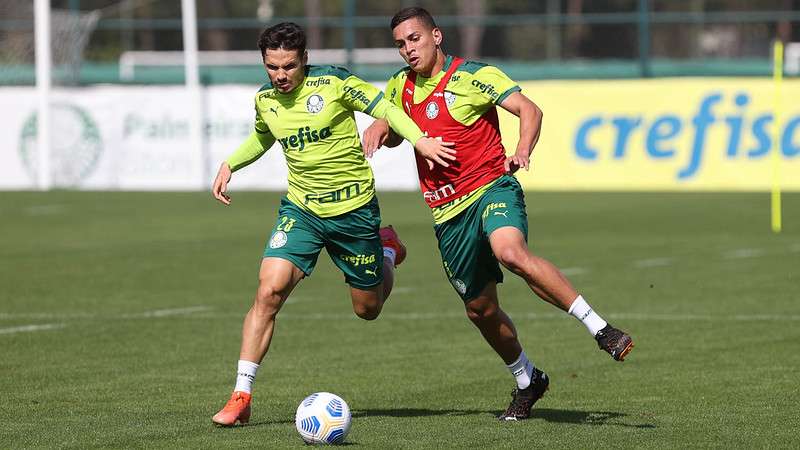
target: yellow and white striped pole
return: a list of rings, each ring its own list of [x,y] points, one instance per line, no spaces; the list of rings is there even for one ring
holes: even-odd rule
[[[781,139],[781,121],[782,115],[781,92],[783,73],[783,44],[781,40],[776,40],[774,44],[773,53],[774,109],[774,133],[772,157],[772,182],[771,205],[771,225],[773,233],[780,233],[782,228],[781,205],[781,162],[782,158]]]

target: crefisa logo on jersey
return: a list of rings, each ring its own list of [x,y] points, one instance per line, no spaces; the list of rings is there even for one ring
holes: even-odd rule
[[[431,102],[427,104],[426,109],[426,114],[427,118],[432,120],[436,118],[437,117],[439,113],[439,109],[438,105],[434,102]]]
[[[317,114],[323,109],[324,105],[324,100],[319,94],[314,94],[307,99],[306,105],[307,111],[312,114]]]

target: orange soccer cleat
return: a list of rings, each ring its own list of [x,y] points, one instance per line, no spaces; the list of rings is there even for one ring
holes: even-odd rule
[[[380,228],[379,233],[383,247],[387,247],[393,249],[395,252],[395,267],[401,264],[406,257],[407,251],[405,247],[400,240],[398,235],[391,225]]]
[[[212,421],[218,425],[225,426],[233,426],[237,421],[243,424],[248,423],[251,413],[251,394],[240,391],[234,391],[222,410],[212,417]]]

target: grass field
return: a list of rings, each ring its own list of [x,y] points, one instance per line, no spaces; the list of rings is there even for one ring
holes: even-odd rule
[[[611,361],[576,320],[533,297],[521,281],[509,275],[500,292],[503,306],[514,320],[528,355],[551,376],[551,388],[528,422],[500,423],[493,418],[507,405],[514,380],[463,314],[462,304],[443,275],[428,212],[417,194],[381,194],[384,222],[394,224],[409,247],[409,257],[397,272],[396,291],[378,321],[366,322],[354,317],[341,275],[323,254],[313,276],[302,282],[280,314],[275,338],[255,385],[254,410],[250,427],[214,428],[209,419],[225,402],[233,386],[242,318],[251,303],[261,251],[274,220],[278,194],[233,192],[234,204],[226,209],[202,193],[0,193],[0,448],[261,448],[302,447],[292,421],[296,405],[310,392],[326,390],[345,397],[355,415],[347,443],[368,448],[610,448],[712,448],[795,447],[800,420],[796,403],[800,377],[800,194],[784,196],[784,233],[770,233],[768,194],[654,194],[528,193],[532,249],[559,265],[599,313],[634,336],[637,346],[624,364]]]

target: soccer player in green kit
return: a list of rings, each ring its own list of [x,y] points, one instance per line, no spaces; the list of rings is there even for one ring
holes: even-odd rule
[[[252,385],[258,368],[270,345],[277,313],[288,296],[301,279],[311,274],[321,249],[325,248],[336,266],[345,274],[355,314],[366,320],[376,319],[392,289],[394,267],[405,258],[405,248],[391,227],[380,228],[380,214],[372,171],[363,154],[353,111],[360,111],[388,121],[394,129],[411,142],[421,157],[445,166],[455,152],[445,143],[425,136],[407,115],[384,99],[381,91],[339,67],[307,65],[306,39],[303,29],[292,23],[281,23],[266,29],[258,41],[269,81],[255,96],[256,115],[254,132],[220,167],[212,189],[215,198],[226,205],[231,203],[226,188],[233,172],[255,161],[277,141],[282,147],[288,167],[288,192],[281,202],[276,223],[265,249],[259,273],[259,283],[253,305],[244,320],[236,383],[228,403],[211,419],[217,424],[226,426],[249,422]]]
[[[512,173],[521,167],[528,170],[531,151],[538,140],[543,112],[520,92],[520,87],[496,67],[445,55],[440,47],[442,34],[429,13],[421,7],[401,9],[391,20],[391,30],[400,54],[409,65],[389,79],[385,92],[392,102],[403,109],[427,135],[455,143],[456,157],[448,167],[435,166],[417,156],[417,167],[423,196],[432,211],[445,273],[464,303],[467,315],[515,377],[517,386],[512,393],[512,400],[500,420],[528,419],[532,407],[549,387],[549,377],[531,362],[523,350],[511,319],[499,306],[497,284],[504,280],[498,262],[523,279],[539,297],[574,316],[585,325],[600,347],[621,362],[634,346],[630,335],[611,326],[597,314],[552,263],[531,253],[527,245],[528,224],[523,191]],[[379,119],[364,132],[364,152],[369,157],[381,145],[393,147],[401,142],[390,123]],[[507,158],[501,140],[497,110],[498,105],[520,118],[520,139],[515,153]]]

